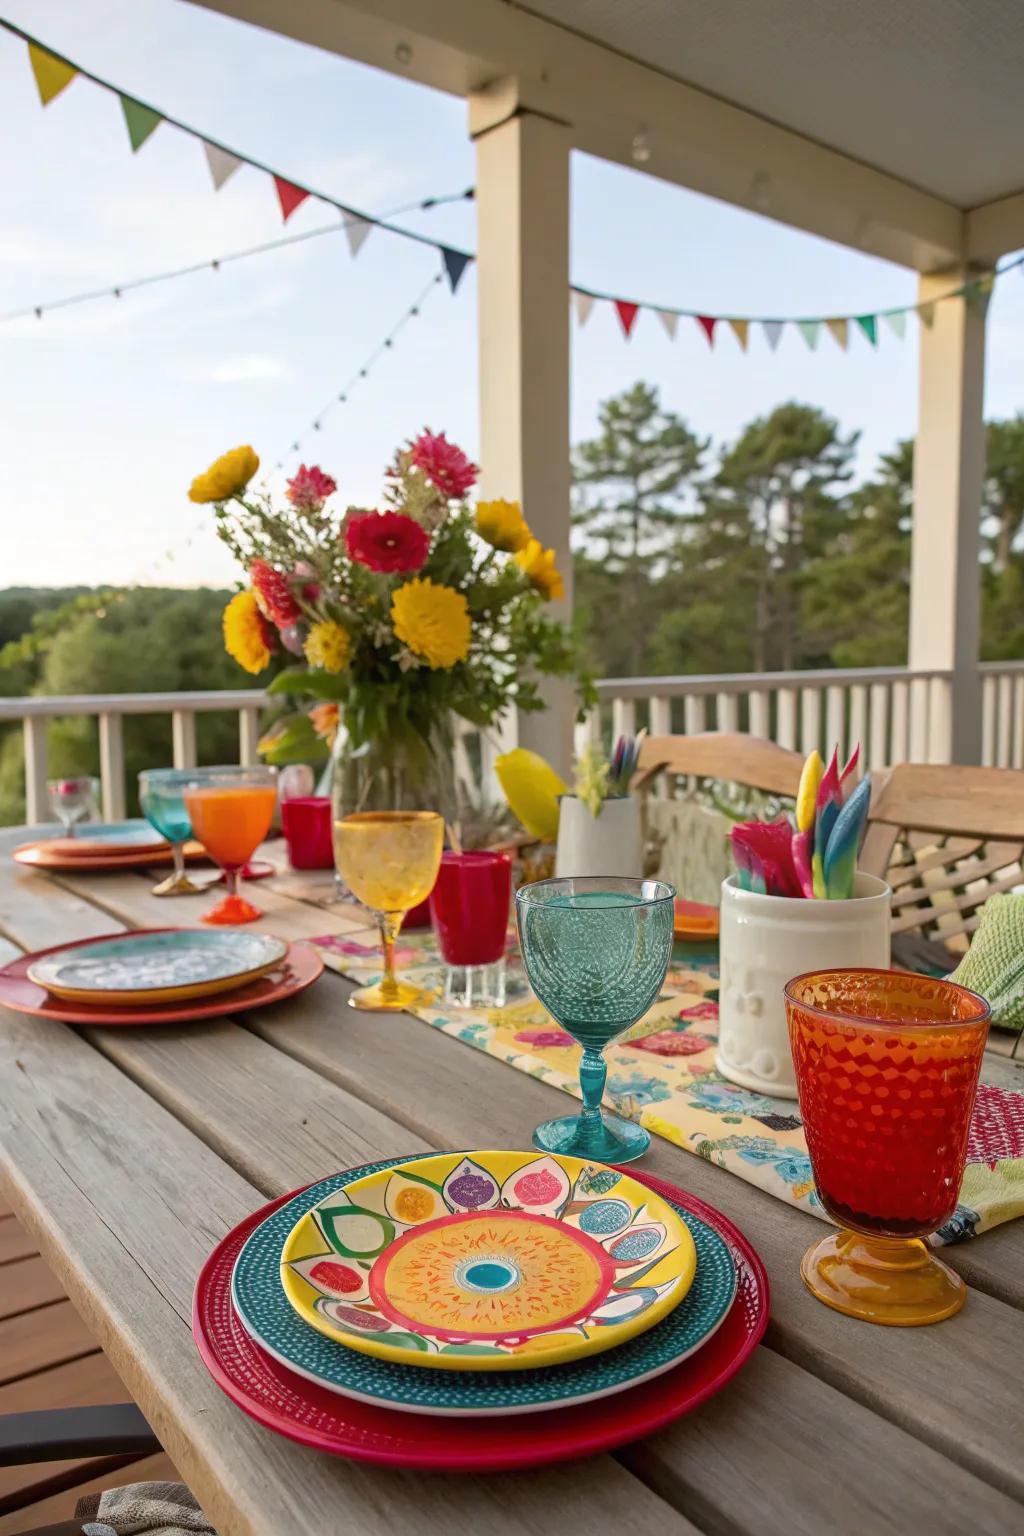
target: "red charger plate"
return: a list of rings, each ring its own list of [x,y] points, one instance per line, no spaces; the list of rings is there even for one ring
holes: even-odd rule
[[[70,1002],[59,999],[27,978],[28,967],[41,957],[95,942],[99,935],[19,957],[0,970],[0,1004],[35,1017],[82,1025],[126,1025],[171,1024],[201,1020],[254,1009],[287,999],[305,990],[322,974],[324,961],[310,945],[291,942],[283,961],[270,972],[230,992],[216,994],[211,998],[173,1004],[116,1008]]]
[[[199,1353],[218,1386],[237,1406],[262,1425],[308,1447],[362,1461],[430,1470],[480,1472],[532,1467],[607,1451],[652,1433],[702,1404],[736,1375],[756,1347],[767,1325],[770,1302],[768,1278],[759,1256],[739,1230],[717,1210],[670,1184],[630,1168],[630,1175],[713,1226],[728,1243],[737,1266],[737,1296],[723,1324],[696,1354],[669,1372],[614,1396],[553,1413],[458,1419],[389,1410],[342,1397],[297,1376],[262,1350],[243,1329],[232,1308],[230,1281],[236,1259],[249,1234],[298,1190],[266,1205],[239,1224],[216,1247],[199,1274],[193,1300],[192,1330]]]

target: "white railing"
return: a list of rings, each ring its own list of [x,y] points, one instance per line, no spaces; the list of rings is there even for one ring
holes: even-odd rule
[[[171,715],[173,762],[178,767],[193,767],[196,760],[195,715],[200,712],[220,711],[237,712],[239,723],[239,762],[246,765],[257,762],[260,712],[267,699],[262,689],[233,691],[59,696],[30,696],[22,698],[0,698],[0,722],[21,721],[23,733],[25,773],[26,819],[30,825],[50,820],[47,798],[47,722],[52,718],[98,717],[103,816],[107,820],[118,820],[125,815],[125,782],[122,721],[125,715]]]
[[[836,744],[845,755],[860,741],[866,770],[897,762],[949,762],[951,734],[951,678],[948,672],[873,667],[869,669],[750,674],[677,676],[603,680],[597,684],[599,703],[583,725],[577,727],[578,743],[601,736],[608,739],[644,726],[653,734],[692,734],[706,730],[749,732],[804,753],[816,748],[825,754]]]
[[[988,766],[1024,768],[1024,662],[1007,662],[982,663],[980,667],[982,694],[982,762]]]
[[[654,734],[690,734],[705,730],[746,731],[805,753],[816,747],[824,753],[837,743],[844,754],[860,740],[867,770],[902,761],[943,763],[950,761],[951,679],[949,672],[876,668],[856,670],[606,679],[597,683],[599,704],[576,730],[578,748],[588,739],[609,738],[646,726]],[[196,760],[195,715],[200,712],[227,711],[239,715],[239,762],[256,762],[260,714],[268,699],[261,690],[0,698],[0,722],[19,722],[23,730],[27,821],[34,824],[47,820],[47,722],[53,718],[92,717],[98,718],[103,815],[110,821],[126,814],[122,721],[125,715],[171,715],[174,765],[189,768]],[[982,700],[981,760],[989,766],[1024,768],[1024,661],[981,664],[979,671]],[[468,738],[476,729],[467,727],[456,738],[456,768],[469,783],[481,770],[486,781],[493,779],[493,756],[510,742],[500,734],[480,740],[481,768],[474,773],[467,755]]]

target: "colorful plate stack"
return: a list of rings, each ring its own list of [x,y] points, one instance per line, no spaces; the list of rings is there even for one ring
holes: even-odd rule
[[[527,1466],[605,1450],[647,1434],[699,1404],[737,1371],[761,1338],[768,1316],[768,1283],[758,1256],[726,1218],[668,1184],[598,1164],[529,1152],[479,1151],[435,1154],[359,1167],[327,1178],[254,1214],[219,1244],[201,1273],[194,1298],[193,1329],[200,1352],[222,1389],[251,1416],[288,1437],[335,1454],[400,1465],[475,1471]]]
[[[71,872],[127,870],[172,862],[171,846],[145,819],[137,818],[118,822],[82,824],[72,836],[57,836],[31,842],[14,849],[14,861],[31,868],[51,869]],[[198,843],[188,843],[185,850],[187,858],[203,857],[203,850]]]
[[[0,1004],[41,1017],[75,1023],[134,1024],[183,1022],[261,1006],[295,994],[316,980],[324,966],[314,950],[267,934],[229,930],[172,928],[113,934],[23,956],[0,970]]]

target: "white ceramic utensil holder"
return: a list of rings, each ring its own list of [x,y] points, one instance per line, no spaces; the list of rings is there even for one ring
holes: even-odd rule
[[[643,873],[643,847],[639,803],[632,797],[611,798],[604,801],[600,814],[595,818],[586,805],[574,795],[565,795],[560,798],[560,812],[555,871],[557,877],[603,875],[641,878]]]
[[[816,968],[890,967],[890,924],[891,890],[878,877],[858,872],[853,897],[843,900],[799,899],[760,894],[741,889],[734,874],[723,881],[720,920],[720,993],[719,1036],[716,1065],[720,1073],[737,1085],[773,1096],[796,1099],[797,1095],[784,1002],[784,986],[793,977]]]

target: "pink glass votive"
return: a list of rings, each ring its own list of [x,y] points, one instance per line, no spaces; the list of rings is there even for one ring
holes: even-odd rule
[[[301,796],[283,800],[281,804],[281,819],[291,867],[296,870],[334,868],[331,802],[329,797]]]
[[[431,921],[447,968],[445,1000],[463,1006],[503,1006],[505,991],[505,952],[512,894],[512,861],[506,853],[483,851],[462,853],[444,852],[430,903]]]

